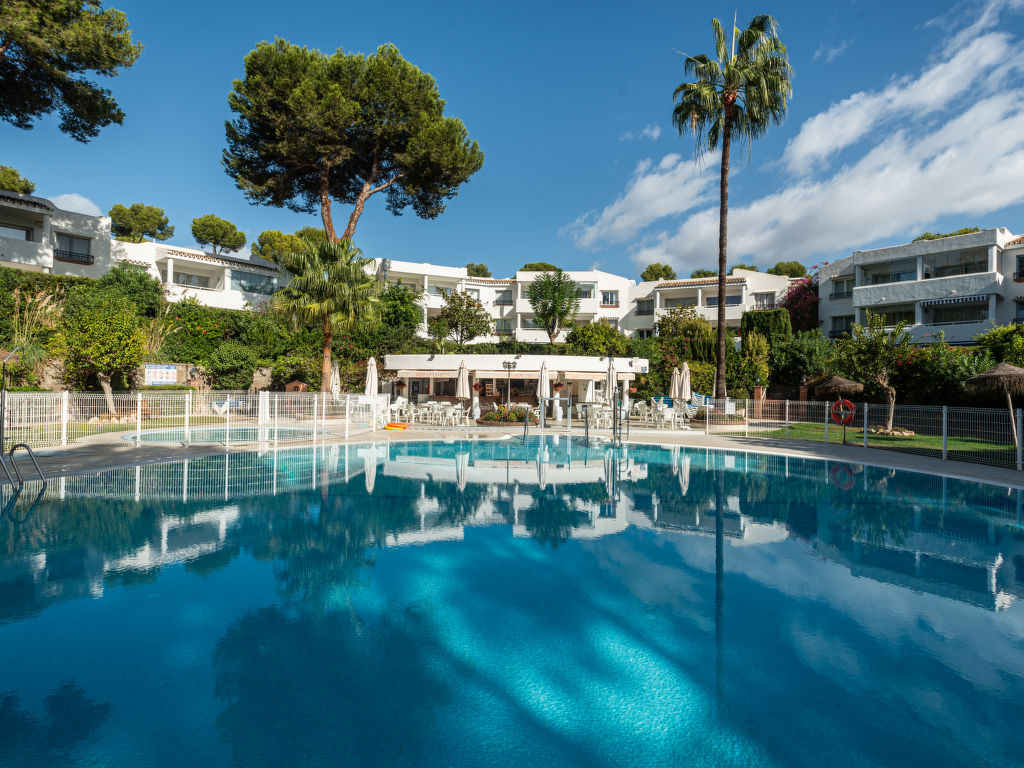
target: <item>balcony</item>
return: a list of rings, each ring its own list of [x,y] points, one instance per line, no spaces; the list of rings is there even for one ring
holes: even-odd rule
[[[837,339],[842,338],[850,334],[849,329],[831,329],[828,335],[830,339]]]
[[[1013,277],[1014,280],[1024,280],[1024,271],[1016,271],[1018,272],[1014,272]]]
[[[852,290],[840,291],[830,293],[828,298],[833,301],[837,300],[852,299],[853,294]]]
[[[92,254],[88,253],[82,253],[66,250],[55,249],[54,256],[56,260],[73,263],[89,265],[93,264],[94,260]]]
[[[0,261],[16,264],[23,268],[42,271],[53,266],[53,252],[49,244],[30,241],[22,239],[0,237]]]
[[[999,293],[1001,284],[1005,278],[1000,272],[984,272],[918,281],[909,281],[896,283],[856,286],[853,290],[853,306],[873,309],[881,305],[908,304],[923,300],[939,299],[947,297]]]
[[[756,302],[752,310],[773,310],[778,308],[778,303],[774,301],[769,302]]]

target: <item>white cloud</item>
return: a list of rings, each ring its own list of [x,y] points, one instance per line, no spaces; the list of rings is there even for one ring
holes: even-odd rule
[[[623,194],[594,218],[594,212],[582,216],[565,230],[580,247],[587,248],[605,242],[619,243],[632,238],[642,229],[660,218],[681,214],[709,200],[711,189],[717,182],[717,153],[700,167],[692,158],[685,158],[678,154],[668,154],[655,166],[650,159],[641,161],[636,167],[632,178]]]
[[[766,263],[783,258],[803,260],[818,254],[845,251],[878,239],[914,234],[943,215],[978,216],[1024,200],[1024,99],[1024,91],[1017,90],[990,97],[917,139],[917,132],[897,132],[854,163],[822,181],[802,181],[746,205],[729,210],[729,252],[734,259],[753,258]],[[632,251],[635,263],[668,262],[679,268],[703,265],[717,249],[718,209],[711,207],[691,215],[674,233],[662,232]]]
[[[779,158],[757,172],[771,174],[787,171],[786,177],[767,181],[774,190],[754,199],[741,197],[750,184],[735,187],[729,218],[729,259],[768,264],[781,259],[807,260],[845,252],[878,241],[913,236],[945,216],[963,216],[967,223],[997,224],[978,219],[1024,200],[1024,45],[1003,31],[989,31],[1000,11],[1024,6],[1024,0],[995,0],[982,8],[982,17],[970,27],[980,33],[953,51],[941,40],[935,47],[939,56],[916,75],[897,78],[878,91],[858,92],[803,121]],[[649,159],[637,165],[621,196],[600,210],[590,212],[565,229],[580,248],[596,248],[624,242],[635,263],[666,262],[682,273],[715,260],[718,236],[717,161],[711,158],[702,169],[677,155],[667,155],[658,165]],[[842,151],[844,164],[832,171],[826,166]]]
[[[59,209],[95,216],[103,215],[102,211],[93,201],[86,197],[77,193],[67,193],[48,197]]]
[[[660,137],[662,129],[658,124],[649,124],[639,131],[628,131],[620,135],[617,139],[621,142],[642,139],[647,139],[656,140]]]
[[[807,173],[824,164],[834,155],[864,138],[874,130],[895,119],[910,115],[916,119],[948,109],[957,99],[971,91],[971,96],[976,98],[979,84],[983,93],[994,92],[1012,70],[1022,68],[1022,56],[1014,55],[1010,37],[1001,33],[990,33],[974,40],[947,60],[938,62],[925,70],[915,79],[900,78],[879,92],[859,92],[833,105],[827,110],[812,117],[803,123],[797,136],[788,142],[781,161],[794,175]]]
[[[826,62],[830,64],[849,47],[851,41],[843,41],[835,46],[827,46],[823,41],[813,55],[812,59],[815,61],[824,58]]]

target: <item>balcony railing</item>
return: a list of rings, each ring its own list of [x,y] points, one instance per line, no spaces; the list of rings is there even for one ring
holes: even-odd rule
[[[834,292],[829,294],[829,300],[834,300],[851,299],[853,294],[852,290],[848,290],[846,291],[840,291]]]
[[[923,324],[930,326],[943,326],[950,325],[973,324],[986,322],[989,318],[985,317],[985,318],[970,319],[966,320],[944,321],[927,321]]]
[[[1013,276],[1015,280],[1024,280],[1024,271],[1016,271]]]
[[[93,264],[94,260],[92,255],[88,253],[82,253],[66,250],[58,249],[54,251],[54,256],[57,260],[74,263],[83,264]]]
[[[756,302],[753,308],[755,310],[773,310],[778,308],[777,302],[773,301],[771,302]]]

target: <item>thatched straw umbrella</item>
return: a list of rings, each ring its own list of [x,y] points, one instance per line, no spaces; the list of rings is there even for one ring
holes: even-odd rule
[[[837,399],[845,397],[854,397],[863,393],[864,385],[860,383],[837,376],[833,376],[814,387],[814,395]]]
[[[864,385],[860,383],[837,376],[833,376],[814,387],[814,394],[817,396],[823,396],[838,400],[845,397],[854,397],[863,393]],[[843,444],[846,444],[846,425],[844,422],[843,427]]]
[[[1019,438],[1017,432],[1011,395],[1024,393],[1024,368],[1017,367],[1003,362],[989,370],[968,379],[967,383],[977,388],[992,391],[1004,391],[1008,405],[1011,427],[1015,448],[1018,444]]]

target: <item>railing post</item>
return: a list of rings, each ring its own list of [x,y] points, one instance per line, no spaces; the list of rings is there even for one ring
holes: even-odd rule
[[[942,406],[942,459],[947,460],[948,442],[948,406]]]
[[[350,395],[346,393],[345,408],[345,436],[346,441],[349,437],[349,428],[351,415],[350,406]]]
[[[278,443],[278,429],[279,425],[278,408],[279,395],[275,394],[274,401],[274,444],[276,449]],[[275,454],[275,462],[276,460],[276,452]]]
[[[745,437],[749,437],[750,433],[749,426],[750,398],[744,400],[744,410],[745,432]]]
[[[706,415],[706,419],[705,432],[706,436],[710,436],[711,424],[711,400],[709,399],[705,401]]]
[[[141,405],[141,391],[136,391],[136,437],[135,442],[137,448],[141,443],[141,420],[142,416]]]
[[[826,402],[826,406],[824,410],[824,441],[827,445],[829,441],[828,438],[830,409]]]
[[[230,445],[230,414],[231,410],[230,405],[230,393],[226,396],[225,405],[225,445],[227,451]]]
[[[190,390],[185,393],[184,416],[184,436],[186,445],[190,444],[189,422],[192,404],[192,397],[193,391]]]
[[[313,401],[312,426],[313,426],[312,433],[314,439],[317,432],[317,402],[318,398],[314,394]]]
[[[61,394],[61,445],[67,445],[68,439],[69,411],[69,392],[65,389]]]
[[[1016,429],[1018,437],[1016,447],[1016,466],[1018,471],[1021,471],[1024,466],[1022,451],[1022,441],[1021,437],[1022,433],[1022,411],[1019,407],[1016,411]]]
[[[863,419],[863,447],[868,448],[868,411],[869,407],[867,401],[863,405],[864,412]]]
[[[785,436],[788,440],[789,436],[789,407],[790,401],[787,399],[785,402]]]

